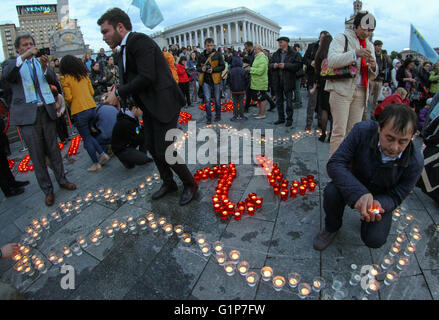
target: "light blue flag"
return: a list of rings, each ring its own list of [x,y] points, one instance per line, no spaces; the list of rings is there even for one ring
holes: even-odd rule
[[[435,63],[439,60],[439,56],[435,50],[430,46],[417,29],[411,24],[410,45],[410,49],[419,53],[423,55],[428,58],[431,62]]]
[[[140,9],[140,16],[141,20],[146,27],[152,29],[162,22],[164,19],[161,12],[159,8],[154,0],[133,0],[132,5]]]

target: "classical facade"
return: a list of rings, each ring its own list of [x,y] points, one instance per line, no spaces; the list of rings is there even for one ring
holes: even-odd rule
[[[177,44],[181,47],[191,45],[195,45],[204,49],[204,40],[209,37],[213,38],[217,47],[234,47],[236,50],[244,48],[244,42],[251,41],[255,44],[259,44],[271,51],[279,48],[276,40],[279,36],[281,27],[275,22],[245,7],[241,7],[212,14],[191,20],[165,28],[164,31],[150,35],[161,47]]]

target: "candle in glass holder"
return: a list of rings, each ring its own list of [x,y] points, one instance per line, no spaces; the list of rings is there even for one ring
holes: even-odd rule
[[[381,267],[385,270],[390,268],[393,265],[394,261],[393,257],[389,255],[387,255],[383,258],[383,262],[381,263]]]
[[[72,256],[72,253],[69,247],[70,246],[64,246],[63,249],[63,254],[68,258]]]
[[[218,254],[222,253],[223,252],[224,246],[222,242],[220,241],[216,241],[214,247],[215,252]]]
[[[411,241],[414,245],[415,244],[420,241],[422,237],[420,233],[414,233],[411,239]]]
[[[80,246],[77,243],[73,245],[72,248],[72,252],[77,256],[83,255],[82,254],[82,250]]]
[[[246,279],[247,283],[250,287],[254,287],[256,284],[259,278],[258,274],[254,272],[249,272],[248,274],[247,272]]]
[[[77,240],[78,246],[79,244],[82,248],[86,248],[88,246],[87,242],[83,236],[79,236],[77,239]]]
[[[45,274],[47,271],[48,270],[46,264],[45,266],[44,262],[42,262],[36,265],[36,270],[42,274]]]
[[[22,246],[21,245],[20,250],[23,255],[27,255],[30,251],[30,247],[28,246]]]
[[[290,287],[294,288],[298,287],[297,286],[300,282],[301,278],[300,274],[296,273],[290,273],[288,276],[288,282]]]
[[[273,274],[273,269],[271,267],[267,266],[266,266],[261,269],[262,280],[263,279],[265,281],[269,281],[271,278]]]
[[[400,234],[396,237],[396,241],[400,244],[404,243],[404,242],[406,239],[406,235],[402,233]]]
[[[398,277],[398,273],[394,271],[389,271],[386,275],[384,279],[384,284],[388,286],[389,286],[397,281]]]
[[[256,208],[261,208],[263,204],[263,198],[261,197],[257,197],[255,201],[255,204]]]
[[[292,187],[296,189],[298,189],[300,185],[300,182],[296,180],[295,179],[292,183]]]
[[[16,254],[12,257],[13,262],[14,261],[18,261],[22,259],[22,255],[20,253],[18,253]]]
[[[373,279],[370,279],[368,285],[367,290],[366,288],[366,293],[370,295],[375,293],[379,291],[380,286],[378,281]]]
[[[391,256],[394,256],[398,254],[399,253],[401,249],[401,245],[399,243],[395,242],[396,243],[393,243],[389,252],[390,257]]]
[[[309,190],[310,192],[314,192],[316,187],[317,186],[315,182],[310,182],[309,185]]]
[[[99,237],[97,235],[93,234],[90,238],[91,243],[92,243],[96,246],[100,245]]]
[[[21,262],[17,262],[14,266],[14,270],[15,270],[19,273],[23,273],[24,268],[22,263]]]
[[[416,250],[416,247],[414,243],[409,243],[406,248],[404,252],[404,255],[408,257],[413,254]]]
[[[171,236],[173,233],[173,226],[171,224],[167,224],[162,227],[162,228],[165,232],[167,236]]]
[[[57,263],[58,258],[55,253],[51,252],[50,254],[49,252],[48,259],[49,261],[55,264]]]
[[[158,219],[158,222],[159,226],[163,227],[166,223],[166,218],[164,217],[162,217]]]
[[[94,235],[95,235],[100,239],[104,238],[103,237],[102,229],[98,228],[94,231]]]
[[[140,229],[142,230],[146,230],[147,226],[146,221],[146,219],[142,217],[141,217],[137,219],[137,223]]]
[[[132,205],[133,203],[134,205],[134,199],[132,195],[130,194],[131,195],[127,195],[126,198],[128,202],[128,204]]]
[[[189,245],[191,244],[192,238],[191,240],[191,235],[187,233],[184,233],[182,236],[182,240],[184,244]]]
[[[217,252],[216,259],[218,264],[222,266],[223,266],[226,260],[226,255],[222,252],[218,253]]]
[[[407,215],[406,215],[405,219],[407,224],[409,224],[413,222],[414,218],[414,216],[410,214],[409,214]]]
[[[300,195],[305,195],[306,193],[306,186],[302,184],[301,186],[300,184],[299,191]]]
[[[174,231],[178,237],[182,237],[183,233],[183,229],[184,230],[182,225],[178,225],[174,227]]]
[[[288,198],[288,194],[289,196],[288,190],[282,190],[280,191],[281,199],[282,201],[286,201]]]
[[[418,225],[414,225],[411,229],[410,234],[409,232],[410,236],[412,236],[417,233],[420,233],[420,227]]]
[[[229,252],[229,256],[231,260],[234,264],[237,264],[240,258],[240,252],[237,250],[233,250]]]
[[[146,215],[146,219],[149,223],[150,222],[154,220],[154,213],[150,213]]]
[[[127,222],[123,221],[119,223],[119,227],[120,229],[123,233],[127,233],[128,231],[128,226]]]
[[[105,228],[105,232],[106,234],[109,238],[113,238],[114,236],[114,228],[113,230],[112,226],[108,226]]]
[[[307,177],[307,181],[310,183],[314,181],[314,176],[312,175],[308,175]]]
[[[27,275],[28,276],[33,276],[35,273],[35,271],[30,264],[26,264],[25,266],[24,264],[24,268],[23,273]]]
[[[304,299],[308,297],[311,293],[311,286],[307,283],[301,283],[298,285],[298,289],[299,297],[302,299]]]
[[[286,282],[284,277],[282,276],[275,276],[272,281],[273,284],[273,288],[277,291],[281,291],[284,286]]]
[[[28,263],[29,259],[28,256],[23,256],[20,261],[23,265],[24,264]]]
[[[208,243],[204,243],[206,244],[202,247],[201,248],[201,252],[202,252],[204,256],[210,256],[211,254],[211,247]]]
[[[396,264],[397,269],[401,271],[405,269],[409,264],[410,261],[408,257],[404,256],[405,257],[400,257],[397,262],[397,266]]]
[[[278,195],[280,192],[280,187],[276,185],[273,187],[273,191],[275,195]]]
[[[252,216],[253,216],[255,211],[255,207],[253,205],[249,205],[248,207],[247,205],[247,210],[249,215]]]
[[[224,263],[224,268],[228,276],[233,276],[235,273],[236,266],[235,265],[232,261],[228,261]]]
[[[200,247],[204,246],[206,242],[205,235],[201,233],[199,233],[196,238],[197,240],[197,242]]]
[[[239,211],[235,211],[237,212],[234,212],[234,219],[238,221],[240,221],[242,216],[242,215]]]
[[[116,219],[114,219],[113,221],[112,219],[111,226],[112,227],[114,231],[119,231],[120,229],[119,225],[119,221]]]
[[[312,286],[313,291],[318,292],[319,292],[324,288],[326,283],[324,279],[321,277],[316,277],[313,279]]]
[[[34,231],[32,227],[27,227],[25,230],[25,232],[31,235],[32,235],[32,234]]]
[[[380,266],[376,264],[373,264],[371,269],[369,271],[369,276],[373,278],[377,277],[382,271]]]
[[[242,215],[244,212],[246,207],[245,206],[245,202],[241,201],[240,202],[239,201],[237,205],[237,209]]]

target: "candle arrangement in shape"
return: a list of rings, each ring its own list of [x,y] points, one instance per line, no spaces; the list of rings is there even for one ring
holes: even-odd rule
[[[249,263],[246,261],[242,261],[238,264],[237,268],[238,272],[243,276],[246,276],[248,272],[249,268]]]
[[[259,275],[257,273],[253,272],[248,272],[246,276],[246,280],[247,284],[251,287],[254,287],[258,281],[259,279]]]
[[[264,281],[268,281],[272,278],[273,274],[273,270],[272,268],[268,266],[264,266],[261,270],[261,274],[262,278]]]
[[[273,288],[277,291],[281,291],[283,287],[284,287],[286,282],[284,277],[282,276],[274,276],[272,280]]]

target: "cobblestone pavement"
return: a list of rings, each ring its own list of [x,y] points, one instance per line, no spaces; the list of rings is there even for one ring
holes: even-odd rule
[[[286,286],[278,292],[273,289],[271,282],[259,281],[255,287],[250,287],[239,273],[229,277],[216,261],[215,254],[205,258],[195,243],[186,247],[176,235],[167,237],[163,231],[139,230],[136,234],[117,232],[114,238],[103,237],[99,246],[89,245],[81,255],[65,258],[65,263],[75,268],[75,290],[62,290],[60,283],[63,276],[60,272],[60,265],[53,265],[47,260],[50,252],[60,253],[64,245],[72,245],[78,236],[87,236],[98,227],[104,228],[114,219],[122,219],[127,216],[137,217],[152,212],[157,216],[164,217],[173,225],[183,225],[184,231],[195,235],[202,231],[210,244],[220,239],[224,244],[226,253],[233,249],[240,250],[242,260],[248,261],[251,270],[259,274],[263,265],[272,267],[275,275],[287,276],[291,272],[299,273],[303,282],[312,283],[314,277],[321,276],[327,281],[327,289],[320,293],[312,292],[308,299],[322,299],[335,293],[331,288],[333,275],[342,275],[348,283],[352,264],[363,265],[380,264],[396,237],[396,223],[393,224],[391,233],[385,246],[377,250],[366,248],[360,238],[360,221],[358,213],[350,209],[346,210],[343,226],[333,245],[320,254],[311,247],[313,238],[323,225],[322,191],[329,180],[326,170],[330,144],[319,142],[316,136],[308,136],[296,142],[274,146],[274,159],[290,181],[312,173],[318,182],[317,192],[284,201],[275,195],[264,177],[254,175],[255,165],[237,164],[237,177],[230,191],[231,201],[244,200],[251,191],[265,198],[263,206],[253,217],[247,215],[240,221],[230,220],[225,223],[221,222],[212,209],[210,197],[215,193],[216,180],[201,181],[198,199],[183,207],[178,206],[179,193],[171,194],[160,200],[152,201],[149,194],[144,198],[139,197],[133,204],[113,205],[100,201],[58,222],[50,221],[50,230],[44,231],[31,252],[42,257],[49,269],[45,274],[36,273],[31,277],[16,273],[13,261],[0,261],[0,281],[12,284],[28,299],[277,299],[298,299],[297,290]],[[368,299],[439,299],[439,237],[435,230],[439,222],[439,207],[417,187],[403,203],[406,211],[414,215],[422,235],[408,266],[395,285],[389,286],[382,284],[378,293],[370,295]],[[55,188],[56,203],[71,201],[101,187],[124,191],[137,187],[156,171],[154,163],[127,171],[115,157],[98,173],[89,173],[85,170],[90,166],[89,158],[82,146],[74,164],[65,159],[68,178],[79,187],[73,192]],[[43,193],[39,189],[33,173],[18,174],[17,179],[31,181],[23,195],[7,199],[0,195],[0,244],[20,240],[32,219],[48,215],[53,211],[45,206]],[[256,120],[251,116],[257,108],[251,108],[248,115],[251,120],[243,123],[230,123],[231,113],[223,113],[221,123],[240,129],[245,128],[274,129],[275,138],[288,136],[305,128],[306,111],[304,107],[294,110],[294,127],[274,126],[277,114],[269,111],[265,120]],[[205,126],[205,114],[195,107],[183,110],[192,113],[199,126]],[[348,300],[361,297],[361,290],[358,286],[351,288],[346,284]],[[20,144],[14,144],[12,158],[19,160],[27,153],[20,153]],[[192,172],[206,166],[188,165]],[[154,184],[153,192],[160,184]]]

